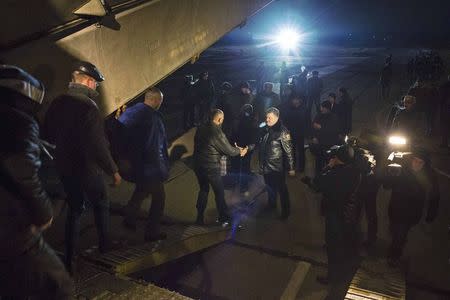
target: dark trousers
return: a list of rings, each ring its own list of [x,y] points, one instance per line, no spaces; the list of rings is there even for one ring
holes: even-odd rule
[[[285,179],[285,174],[281,172],[272,172],[267,174],[264,174],[264,178],[268,195],[268,201],[270,207],[276,207],[276,203],[277,195],[280,194],[281,212],[283,217],[289,216],[290,212],[290,204],[289,195]]]
[[[292,135],[292,142],[294,149],[295,158],[296,168],[299,172],[303,172],[305,167],[305,159],[304,140],[304,136],[298,135],[299,134],[295,135]]]
[[[331,147],[319,145],[318,147],[318,151],[314,153],[315,155],[315,176],[318,176],[322,171],[327,164],[328,163],[326,154],[326,150],[330,148]]]
[[[235,179],[233,182],[235,185],[239,184],[240,190],[242,193],[248,190],[250,179],[251,181],[251,163],[252,151],[250,151],[243,157],[237,156],[231,158],[231,172]]]
[[[195,122],[195,108],[194,104],[185,103],[183,107],[183,123],[184,129],[189,129],[193,127]]]
[[[65,228],[65,264],[70,273],[72,270],[72,258],[76,255],[81,223],[81,218],[86,208],[92,206],[95,220],[99,243],[99,248],[100,252],[107,251],[110,242],[109,235],[109,202],[107,198],[104,181],[102,175],[90,175],[82,178],[72,177],[65,176],[61,178],[67,195],[68,211]]]
[[[209,190],[211,185],[215,195],[216,209],[217,207],[220,222],[229,220],[228,208],[225,199],[224,186],[221,175],[219,170],[215,171],[208,170],[197,168],[195,172],[198,182],[200,190],[198,195],[196,207],[200,216],[203,216],[207,205]]]
[[[50,299],[72,299],[74,288],[73,282],[61,261],[51,248],[41,238],[33,247],[26,252],[16,257],[5,259],[0,258],[0,294],[1,299],[31,299]]]
[[[360,203],[358,215],[360,215],[364,206],[364,209],[367,221],[367,230],[368,232],[367,241],[371,243],[375,242],[377,239],[378,223],[377,212],[377,208],[376,203],[379,186],[374,176],[367,176],[363,178],[363,179],[358,190],[358,199]]]
[[[149,180],[136,183],[134,191],[131,198],[126,207],[126,221],[132,224],[135,224],[138,217],[138,213],[145,198],[149,197],[151,194],[151,205],[149,210],[148,219],[146,227],[146,234],[153,236],[160,233],[160,225],[162,216],[163,216],[165,204],[165,191],[163,182],[155,180]]]
[[[388,258],[398,259],[402,256],[403,250],[406,244],[407,240],[407,236],[410,230],[413,226],[413,224],[405,223],[399,223],[391,221],[389,229],[390,229],[392,241],[388,250]]]
[[[326,248],[328,263],[328,276],[331,283],[337,283],[347,279],[347,277],[351,276],[356,258],[355,232],[354,231],[355,226],[351,226],[351,224],[345,224],[343,217],[336,213],[327,212],[325,215],[325,236]]]

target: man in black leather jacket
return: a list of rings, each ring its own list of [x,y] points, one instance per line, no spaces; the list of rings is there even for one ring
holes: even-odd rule
[[[277,194],[280,193],[281,209],[281,219],[288,219],[290,212],[290,204],[288,191],[285,179],[285,158],[287,161],[289,176],[295,176],[294,159],[294,153],[290,134],[288,130],[283,126],[279,120],[280,114],[278,109],[271,107],[266,112],[266,120],[267,126],[264,133],[259,143],[259,160],[260,168],[263,173],[268,192],[269,209],[275,210]]]
[[[49,141],[56,145],[55,153],[56,165],[66,192],[69,210],[67,215],[65,241],[65,263],[68,270],[72,273],[72,260],[75,253],[80,227],[80,219],[86,207],[88,201],[92,204],[99,238],[99,250],[104,253],[110,248],[109,231],[109,202],[107,198],[105,185],[103,177],[103,172],[113,177],[114,185],[120,184],[121,179],[116,165],[111,156],[104,129],[103,119],[97,105],[93,99],[98,96],[96,89],[98,85],[104,78],[94,65],[87,62],[79,62],[75,66],[68,92],[54,99],[46,115],[44,127],[44,131]]]
[[[211,112],[210,122],[198,128],[194,138],[194,169],[200,188],[196,207],[198,212],[196,223],[200,225],[204,224],[204,214],[207,204],[209,189],[209,185],[212,186],[215,196],[216,205],[219,216],[219,222],[224,224],[229,223],[230,219],[227,206],[224,195],[224,187],[220,170],[221,156],[235,156],[239,155],[243,156],[247,153],[247,148],[240,148],[231,145],[223,132],[221,128],[224,118],[224,113],[220,110],[216,109]]]
[[[51,202],[38,176],[38,172],[41,165],[41,142],[39,138],[39,127],[33,116],[36,106],[43,101],[44,89],[40,82],[19,68],[0,64],[0,133],[3,139],[0,148],[0,258],[0,295],[24,298],[31,296],[41,299],[69,299],[73,290],[73,284],[62,263],[50,247],[43,241],[42,234],[52,223],[53,215]]]

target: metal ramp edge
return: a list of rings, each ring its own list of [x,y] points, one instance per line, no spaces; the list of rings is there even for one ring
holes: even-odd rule
[[[405,277],[401,270],[397,268],[389,268],[384,260],[378,259],[380,260],[363,261],[363,262],[355,274],[347,291],[345,299],[352,300],[404,300],[406,292]]]
[[[82,260],[79,262],[76,274],[74,278],[76,290],[74,295],[75,299],[110,300],[135,299],[181,300],[188,300],[191,299],[172,291],[156,286],[150,283],[135,280],[125,276],[112,274],[107,272],[88,262]]]
[[[169,226],[167,232],[168,236],[167,240],[159,242],[147,243],[139,245],[130,246],[104,254],[94,254],[85,252],[81,255],[83,259],[109,272],[121,275],[125,275],[148,269],[171,261],[179,258],[202,250],[223,242],[231,237],[229,228],[223,228],[219,226],[208,227],[189,225],[191,226]]]

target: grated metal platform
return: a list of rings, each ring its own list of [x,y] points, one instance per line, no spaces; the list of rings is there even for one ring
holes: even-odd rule
[[[364,261],[355,274],[345,297],[345,299],[352,300],[405,300],[405,276],[399,268],[392,268],[388,267],[385,260],[377,259],[379,260],[372,260]]]
[[[76,299],[109,300],[134,299],[182,300],[186,300],[190,299],[175,292],[167,290],[145,282],[137,281],[127,277],[111,274],[91,264],[81,260],[77,265],[78,267],[76,275],[74,279],[76,287],[75,296]]]
[[[165,240],[160,242],[147,243],[140,245],[130,246],[101,255],[98,252],[86,251],[82,254],[83,259],[109,272],[116,274],[125,275],[148,269],[207,248],[222,242],[230,238],[229,228],[223,228],[219,226],[213,226],[209,227],[189,225],[189,226],[174,225],[168,227],[165,231],[169,237]]]

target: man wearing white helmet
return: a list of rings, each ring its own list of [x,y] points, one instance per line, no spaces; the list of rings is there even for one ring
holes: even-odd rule
[[[0,268],[0,295],[7,296],[25,298],[30,296],[37,299],[70,299],[73,289],[73,284],[62,263],[53,251],[44,241],[41,233],[51,226],[53,219],[52,204],[38,176],[38,172],[41,165],[40,155],[42,146],[39,136],[39,126],[33,116],[43,99],[44,95],[44,88],[42,83],[18,67],[7,65],[0,65],[0,133],[2,140],[0,147]]]

